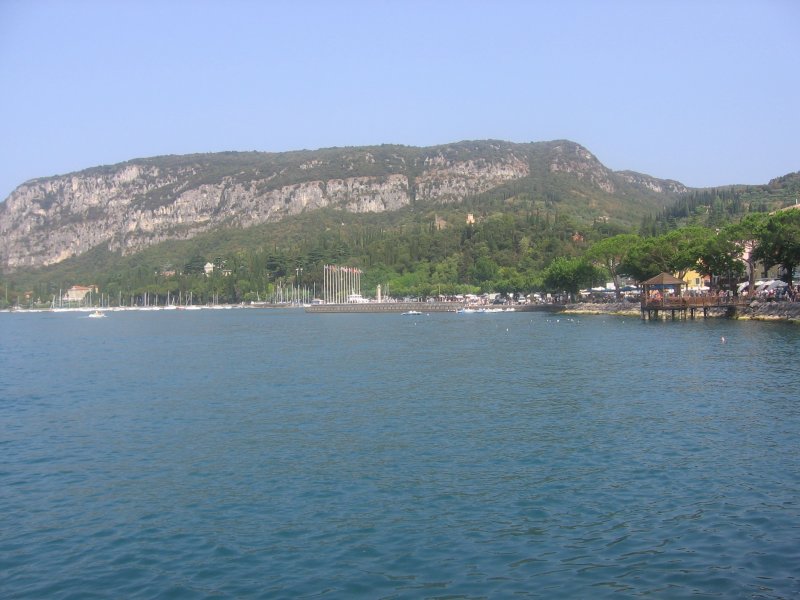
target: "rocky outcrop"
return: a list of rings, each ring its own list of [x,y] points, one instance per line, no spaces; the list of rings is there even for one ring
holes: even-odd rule
[[[636,302],[612,302],[610,303],[577,303],[565,305],[562,310],[565,314],[580,314],[591,315],[610,314],[626,316],[639,316],[641,312],[640,303]]]
[[[418,197],[441,202],[458,202],[469,196],[480,194],[504,182],[525,177],[529,174],[529,166],[527,160],[513,155],[502,161],[491,161],[483,159],[469,160],[455,165],[440,154],[425,160],[427,170],[415,180]]]
[[[101,246],[127,255],[167,240],[186,239],[221,226],[248,227],[327,207],[356,213],[394,211],[415,202],[455,203],[513,181],[533,177],[531,165],[549,165],[550,173],[570,174],[573,180],[600,193],[613,193],[620,182],[587,149],[568,141],[525,144],[489,141],[460,143],[430,148],[387,146],[309,151],[277,154],[257,153],[227,153],[141,159],[66,175],[33,180],[18,187],[0,207],[0,269],[5,272],[54,264]]]
[[[566,143],[555,146],[549,166],[550,173],[556,173],[560,172],[574,175],[580,180],[585,180],[609,194],[615,193],[617,189],[612,178],[613,172],[605,167],[584,147]]]
[[[747,308],[741,309],[737,312],[737,318],[744,319],[771,321],[787,321],[800,323],[800,302],[790,302],[786,301],[766,302],[753,301]]]
[[[632,185],[650,190],[657,193],[671,193],[678,194],[687,192],[688,188],[679,182],[672,180],[665,180],[659,179],[631,171],[623,171],[615,173],[617,176]]]
[[[737,310],[735,317],[739,319],[749,320],[778,321],[800,323],[800,302],[779,301],[775,302],[765,302],[753,301],[749,306]],[[640,304],[636,302],[620,302],[618,303],[579,303],[565,305],[561,311],[567,314],[576,314],[593,315],[606,314],[628,316],[641,316]],[[728,316],[728,312],[723,309],[711,309],[707,316],[716,317],[723,317]],[[664,311],[663,318],[668,318],[668,311]]]

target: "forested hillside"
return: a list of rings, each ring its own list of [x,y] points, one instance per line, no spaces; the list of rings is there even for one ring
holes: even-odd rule
[[[697,224],[709,227],[719,227],[748,213],[770,212],[796,203],[800,198],[800,171],[771,180],[766,186],[733,186],[717,188],[692,189],[681,195],[675,202],[658,213],[644,219],[640,230],[643,234],[654,235],[665,232],[679,225]]]
[[[687,190],[674,182],[664,182],[633,173],[611,173],[579,145],[552,142],[550,146],[529,148],[522,174],[487,189],[457,197],[413,195],[413,201],[392,210],[355,212],[343,206],[323,206],[252,226],[242,226],[232,220],[186,239],[169,239],[129,254],[100,243],[83,253],[50,266],[24,269],[3,276],[3,305],[48,303],[73,284],[94,285],[112,302],[138,302],[142,298],[191,297],[198,301],[242,302],[273,297],[277,289],[304,287],[310,296],[320,287],[326,263],[361,268],[364,294],[371,295],[379,284],[392,295],[422,297],[431,295],[486,291],[512,294],[539,291],[561,291],[608,281],[617,272],[600,250],[600,241],[624,238],[639,250],[626,257],[627,275],[643,276],[655,269],[680,268],[688,256],[697,263],[702,245],[709,271],[724,269],[732,276],[731,266],[710,259],[709,234],[719,231],[793,203],[800,189],[799,172],[775,179],[766,185]],[[413,151],[393,146],[369,149],[370,159],[356,168],[358,152],[350,150],[352,169],[382,177],[376,163],[420,164],[408,156]],[[213,169],[236,170],[242,176],[261,159],[236,154],[217,157],[204,167],[200,158],[193,157],[198,177],[210,182]],[[443,147],[427,155],[452,168],[444,178],[452,177],[453,156],[475,162],[476,147]],[[315,163],[308,169],[328,169],[342,150],[314,153],[314,159],[281,156],[281,160],[297,165]],[[653,259],[656,247],[663,258],[667,246],[683,253],[681,259]],[[455,184],[439,181],[439,189],[457,189]],[[162,201],[151,195],[139,200],[156,204]],[[209,276],[203,269],[207,262],[216,266]],[[186,166],[187,157],[169,158]],[[417,174],[416,184],[432,185]],[[510,149],[494,143],[496,153]],[[724,253],[735,254],[731,246],[725,246]],[[519,155],[518,145],[509,145]]]
[[[612,172],[582,146],[564,140],[526,144],[492,141],[465,142],[427,148],[388,146],[331,149],[282,153],[229,153],[141,159],[71,174],[33,180],[18,187],[0,207],[0,270],[7,273],[56,264],[102,247],[125,257],[170,240],[186,240],[224,228],[247,229],[327,208],[356,214],[388,213],[407,208],[469,204],[483,210],[484,204],[512,198],[539,212],[568,215],[582,226],[599,218],[628,227],[654,210],[671,203],[675,194],[686,190],[681,184],[629,172]]]

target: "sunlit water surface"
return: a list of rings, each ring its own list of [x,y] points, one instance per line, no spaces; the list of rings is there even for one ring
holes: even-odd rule
[[[793,325],[711,320],[647,323],[634,318],[557,316],[543,313],[392,315],[309,315],[297,310],[116,312],[102,320],[71,313],[0,314],[0,596],[11,598],[382,598],[536,597],[545,598],[790,598],[800,596],[800,328]]]

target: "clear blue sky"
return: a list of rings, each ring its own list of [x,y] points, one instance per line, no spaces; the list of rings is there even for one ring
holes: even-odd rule
[[[634,170],[696,186],[761,182],[800,169],[800,3],[795,0],[632,0],[576,1],[318,0],[195,0],[0,0],[0,199],[26,180],[147,156],[231,150],[274,151],[388,143],[424,146],[470,139],[500,139],[524,142],[567,138],[584,145],[610,168]]]

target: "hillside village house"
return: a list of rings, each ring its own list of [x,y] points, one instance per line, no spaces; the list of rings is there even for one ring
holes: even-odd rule
[[[97,293],[97,286],[88,286],[90,287],[74,285],[64,294],[63,301],[69,303],[82,303],[86,297],[88,295],[92,292]]]

